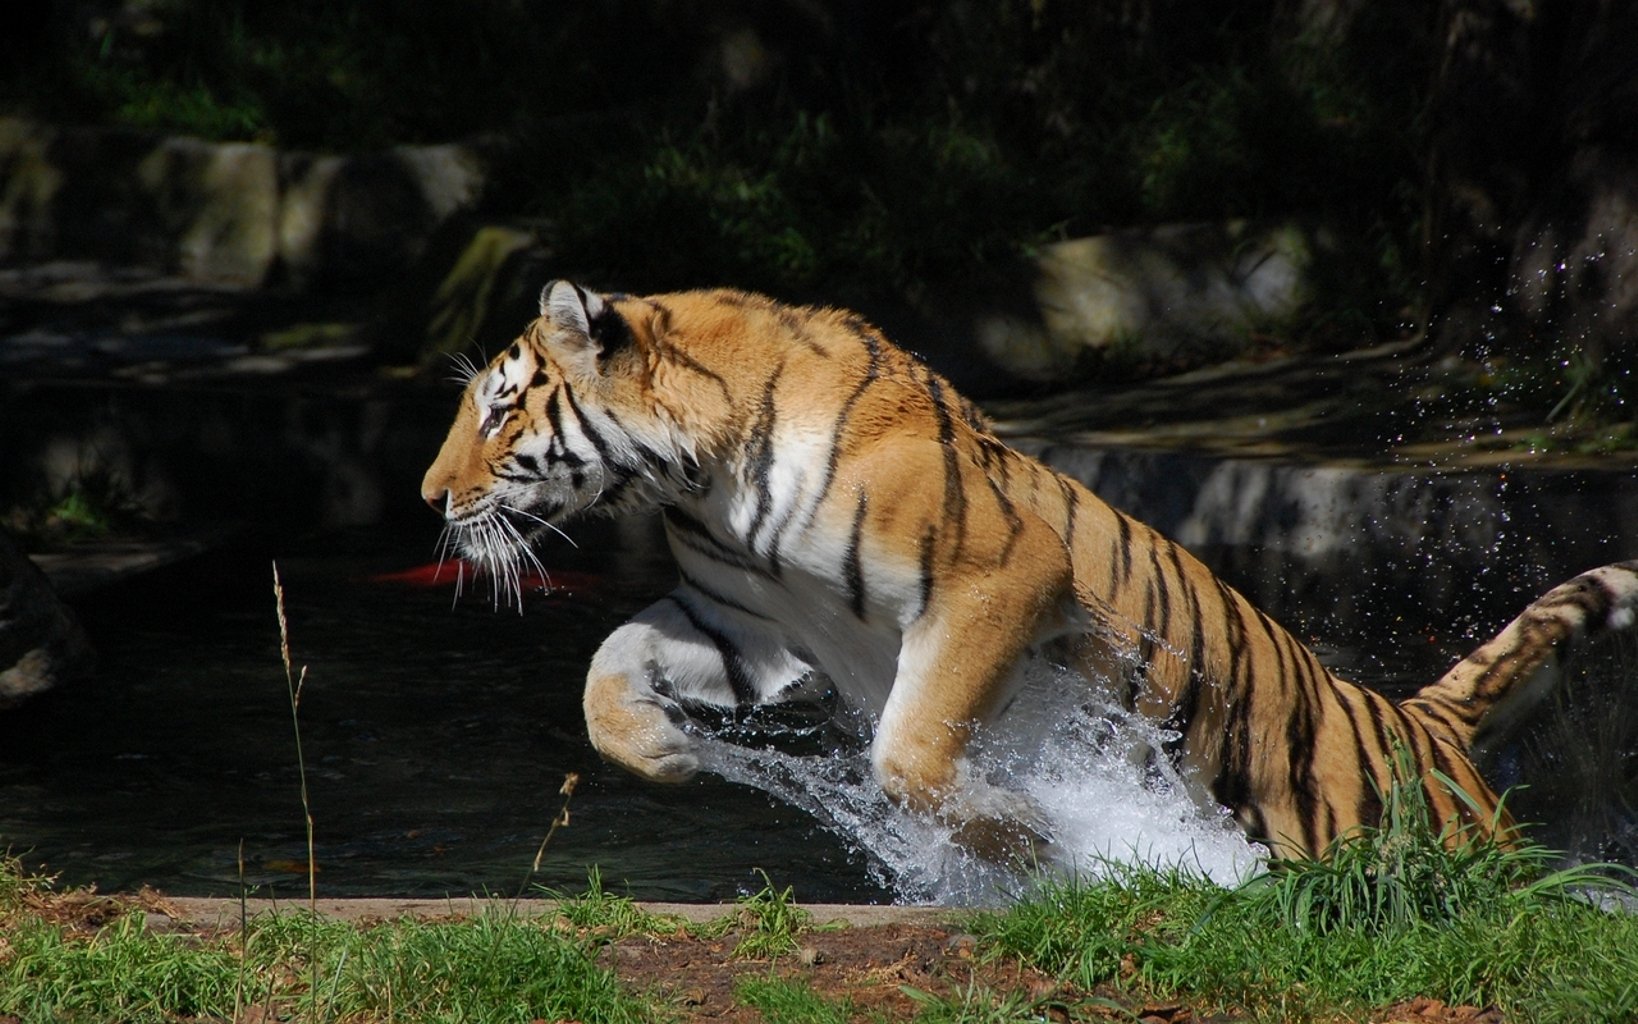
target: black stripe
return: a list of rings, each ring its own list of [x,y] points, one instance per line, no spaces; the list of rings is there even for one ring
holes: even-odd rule
[[[1266,819],[1259,806],[1254,805],[1248,805],[1238,812],[1237,816],[1250,839],[1267,845],[1272,846],[1276,837],[1270,836]]]
[[[1138,648],[1136,654],[1136,664],[1130,666],[1123,706],[1129,709],[1134,708],[1149,680],[1149,674],[1154,662],[1157,648],[1151,630],[1142,627],[1139,632]]]
[[[611,448],[586,415],[576,400],[571,386],[565,381],[558,392],[554,392],[553,400],[561,393],[575,417],[581,431],[593,447],[601,461],[606,465],[612,466],[616,464]]]
[[[1066,508],[1066,519],[1064,531],[1065,543],[1073,550],[1079,507],[1079,493],[1076,487],[1063,475],[1055,473],[1053,475],[1059,486]]]
[[[1203,627],[1203,611],[1200,592],[1190,583],[1182,562],[1183,550],[1175,544],[1168,543],[1165,549],[1168,554],[1177,587],[1184,599],[1186,618],[1191,630],[1189,650],[1189,661],[1192,671],[1198,674],[1204,671],[1206,631]]]
[[[930,524],[923,532],[920,542],[919,555],[920,593],[920,605],[912,619],[918,619],[927,612],[930,605],[935,582],[934,575],[934,562],[936,538],[936,528]]]
[[[1380,771],[1391,781],[1393,762],[1393,744],[1389,725],[1385,719],[1385,712],[1392,714],[1395,709],[1391,701],[1366,691],[1364,697],[1372,731],[1369,744],[1371,755],[1370,764],[1374,771]],[[1377,798],[1377,813],[1373,818],[1380,818],[1380,798],[1383,793],[1373,793]]]
[[[1148,580],[1148,590],[1155,617],[1149,619],[1147,625],[1158,632],[1161,640],[1168,644],[1172,643],[1171,628],[1171,614],[1169,589],[1160,565],[1158,547],[1151,547],[1150,552],[1150,574]]]
[[[850,598],[850,605],[856,617],[861,620],[865,620],[866,596],[861,557],[862,535],[868,507],[868,493],[862,490],[859,494],[848,544],[844,558],[844,572]]]
[[[542,478],[538,472],[529,472],[515,468],[516,458],[515,456],[507,462],[492,468],[493,473],[498,479],[510,482],[529,483],[537,483]]]
[[[792,338],[815,354],[823,358],[829,358],[830,353],[814,339],[805,319],[790,307],[779,304],[771,304],[775,313],[781,324]]]
[[[959,457],[954,444],[954,427],[943,400],[943,391],[938,377],[928,372],[925,383],[932,401],[937,425],[937,434],[944,460],[944,478],[943,518],[946,529],[953,528],[955,533],[954,552],[959,554],[964,544],[966,520],[966,498],[960,472]]]
[[[1198,600],[1182,572],[1177,547],[1168,545],[1166,549],[1176,577],[1176,588],[1182,598],[1184,621],[1190,631],[1189,648],[1187,656],[1185,688],[1170,717],[1176,722],[1180,735],[1173,745],[1184,742],[1198,712],[1202,697],[1208,685],[1204,677],[1204,637]],[[1172,642],[1169,630],[1166,634],[1167,642]],[[1155,571],[1161,572],[1157,562]]]
[[[1257,696],[1250,661],[1244,657],[1246,634],[1244,617],[1232,601],[1227,600],[1226,585],[1218,580],[1219,594],[1224,600],[1226,634],[1225,641],[1230,656],[1225,680],[1229,690],[1230,708],[1225,727],[1225,743],[1219,777],[1213,787],[1213,793],[1221,803],[1236,811],[1251,799],[1251,780],[1253,719]]]
[[[1113,566],[1114,585],[1117,590],[1125,586],[1132,574],[1132,545],[1131,524],[1127,517],[1116,511],[1117,535],[1115,539],[1115,549],[1112,553],[1111,559]]]
[[[734,404],[734,395],[726,379],[697,360],[669,340],[670,311],[662,305],[650,303],[656,312],[654,329],[652,335],[655,348],[658,355],[710,380],[721,390],[725,400],[730,406]]]
[[[1255,668],[1248,656],[1249,644],[1247,623],[1238,595],[1221,579],[1214,577],[1227,636],[1225,645],[1227,661],[1225,672],[1228,679],[1238,681],[1238,691],[1248,694],[1255,688]]]
[[[814,498],[812,515],[817,515],[818,509],[828,495],[838,469],[846,427],[855,406],[862,398],[866,390],[880,379],[881,347],[875,338],[867,335],[864,339],[869,359],[862,378],[857,382],[843,403],[831,431],[825,474]]]
[[[1317,724],[1314,717],[1315,708],[1310,701],[1296,700],[1291,703],[1285,730],[1287,755],[1291,760],[1291,786],[1297,811],[1304,833],[1304,845],[1310,852],[1318,854],[1322,848],[1317,812],[1319,805],[1314,767],[1317,753]]]
[[[876,333],[871,324],[863,317],[856,313],[848,311],[843,313],[841,321],[844,328],[868,341],[874,342]]]
[[[709,586],[685,569],[679,568],[679,573],[683,582],[713,603],[762,621],[774,621],[771,617],[755,610],[736,599],[732,598]]]
[[[1374,741],[1380,726],[1373,704],[1373,695],[1357,688],[1354,692],[1339,694],[1355,738],[1355,753],[1362,779],[1361,790],[1355,813],[1361,823],[1372,827],[1379,823],[1382,807],[1375,768],[1377,760],[1376,750],[1368,740],[1366,728],[1360,721],[1362,715],[1372,732],[1370,739]]]
[[[1010,559],[1011,554],[1023,530],[1023,522],[1010,498],[1000,483],[991,478],[989,484],[1000,512],[1008,524],[1007,538],[1000,556],[1000,562],[1005,565]]]
[[[547,398],[544,409],[546,417],[554,438],[561,438],[563,434],[562,423],[562,411],[560,399],[561,389],[554,389]]]
[[[662,518],[667,530],[668,539],[675,545],[685,547],[697,554],[735,569],[753,573],[768,579],[775,578],[774,574],[764,565],[748,557],[739,549],[723,543],[702,523],[673,506],[664,510]]]
[[[727,634],[707,624],[688,603],[675,594],[669,594],[668,599],[679,608],[691,626],[715,646],[723,663],[725,679],[733,692],[737,706],[744,707],[758,703],[759,694],[742,656]]]
[[[746,537],[746,544],[755,552],[759,534],[771,511],[774,500],[771,488],[770,476],[774,461],[774,430],[777,420],[776,390],[784,372],[784,363],[780,362],[764,385],[757,418],[751,426],[744,451],[752,486],[756,494],[756,505]]]

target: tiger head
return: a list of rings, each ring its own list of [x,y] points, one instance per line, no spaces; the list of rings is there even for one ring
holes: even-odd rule
[[[514,587],[522,566],[535,563],[529,544],[541,533],[578,514],[588,512],[622,513],[664,502],[675,474],[667,468],[688,460],[674,449],[673,433],[654,413],[654,402],[647,400],[644,361],[631,326],[609,300],[560,280],[541,290],[539,315],[511,345],[468,379],[454,423],[422,482],[422,497],[445,521],[447,537],[461,555],[498,579],[497,586]]]

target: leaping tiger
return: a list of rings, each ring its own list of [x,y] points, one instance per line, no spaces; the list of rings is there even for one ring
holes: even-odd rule
[[[1227,807],[1246,832],[1278,856],[1319,855],[1342,833],[1377,820],[1398,747],[1413,757],[1436,820],[1510,833],[1513,826],[1469,756],[1475,742],[1530,708],[1555,683],[1557,666],[1580,636],[1631,624],[1638,601],[1638,561],[1602,566],[1553,589],[1438,681],[1399,704],[1335,676],[1311,651],[1177,545],[1103,502],[1081,484],[1002,444],[978,409],[853,312],[795,307],[733,290],[607,297],[559,280],[542,290],[539,319],[468,382],[452,427],[422,486],[464,555],[497,572],[514,574],[530,537],[578,515],[658,509],[682,579],[675,589],[613,632],[592,658],[583,699],[590,739],[601,754],[649,781],[682,782],[700,770],[700,745],[688,711],[806,700],[830,686],[869,724],[873,775],[893,801],[950,825],[960,843],[997,862],[1027,855],[1046,829],[1027,801],[966,772],[969,745],[1017,694],[1032,662],[1070,666],[1073,677],[1176,732],[1167,750],[1204,798]]]

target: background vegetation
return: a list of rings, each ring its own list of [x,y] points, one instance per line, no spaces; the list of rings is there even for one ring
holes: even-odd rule
[[[565,261],[646,289],[718,279],[790,294],[901,294],[973,274],[1042,240],[1092,233],[1111,225],[1313,213],[1369,233],[1399,294],[1417,225],[1414,70],[1427,29],[1385,10],[1349,40],[1330,39],[1283,3],[1261,1],[1207,13],[1184,4],[1083,4],[988,0],[949,3],[656,0],[583,4],[490,0],[457,5],[409,0],[128,3],[53,8],[12,42],[0,103],[38,118],[98,122],[327,150],[500,135],[522,151],[488,198],[492,207],[545,218],[549,243]],[[1392,31],[1392,48],[1375,47],[1366,31]]]
[[[798,299],[917,302],[931,288],[958,288],[1039,243],[1119,226],[1236,218],[1305,218],[1350,243],[1311,325],[1280,344],[1338,347],[1421,329],[1445,352],[1485,363],[1516,394],[1550,412],[1632,418],[1638,229],[1619,216],[1638,202],[1638,123],[1624,113],[1638,97],[1638,7],[1604,2],[1555,6],[1279,0],[1203,6],[1176,0],[1074,3],[1052,0],[613,0],[590,4],[527,0],[360,0],[342,5],[313,0],[103,0],[14,6],[12,31],[0,32],[0,110],[60,121],[90,121],[327,150],[492,136],[513,148],[487,199],[491,211],[532,218],[562,269],[636,290],[725,281]]]

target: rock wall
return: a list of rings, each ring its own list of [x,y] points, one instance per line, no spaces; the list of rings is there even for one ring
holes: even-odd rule
[[[76,259],[142,266],[204,282],[254,286],[276,283],[313,287],[377,279],[411,265],[447,218],[476,204],[484,185],[488,157],[473,145],[405,146],[377,153],[347,156],[281,151],[258,143],[215,143],[118,129],[50,126],[14,119],[0,119],[0,263],[19,264]]]
[[[1638,556],[1638,483],[1629,472],[1536,469],[1447,472],[1365,469],[1334,465],[1213,457],[1182,452],[1106,449],[1016,437],[1011,442],[1085,483],[1109,503],[1141,519],[1202,557],[1264,609],[1294,611],[1294,625],[1333,635],[1383,635],[1406,631],[1462,651],[1554,584],[1593,566]]]
[[[1225,223],[1175,224],[1131,228],[1045,245],[1031,257],[965,289],[946,291],[923,306],[901,332],[906,340],[972,392],[991,394],[996,373],[1034,384],[1058,384],[1086,377],[1086,368],[1105,362],[1135,366],[1187,365],[1233,357],[1259,332],[1291,330],[1320,296],[1321,267],[1335,262],[1338,246],[1329,231],[1303,223],[1234,221]]]

